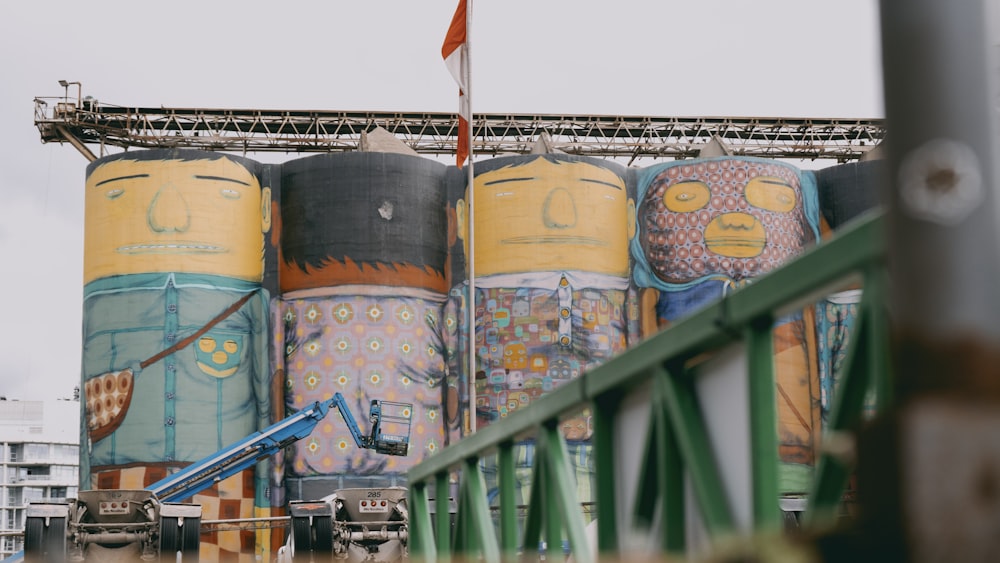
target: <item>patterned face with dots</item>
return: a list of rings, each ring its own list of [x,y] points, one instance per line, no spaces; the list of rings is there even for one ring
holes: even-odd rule
[[[772,270],[799,252],[815,238],[806,221],[798,173],[794,168],[777,163],[755,160],[719,159],[667,167],[652,178],[638,209],[638,219],[643,253],[655,275],[664,282],[681,284],[714,277],[722,277],[737,281],[758,276]]]

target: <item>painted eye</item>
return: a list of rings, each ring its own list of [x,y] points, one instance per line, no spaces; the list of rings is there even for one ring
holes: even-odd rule
[[[220,192],[223,197],[227,199],[240,199],[241,195],[238,191],[231,189],[225,188],[227,189],[221,189]]]
[[[701,182],[693,181],[689,181],[671,185],[664,193],[663,198],[663,202],[668,210],[676,212],[689,212],[698,210],[707,205],[711,197],[711,192],[707,185]]]
[[[105,194],[107,198],[112,200],[116,199],[124,194],[124,189],[118,188],[108,190]]]
[[[746,200],[755,207],[767,210],[786,213],[793,210],[797,202],[795,189],[782,179],[775,177],[760,176],[752,179],[748,182],[745,191]]]

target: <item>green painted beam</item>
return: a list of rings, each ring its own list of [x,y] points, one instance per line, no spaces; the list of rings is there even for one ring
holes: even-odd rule
[[[471,545],[472,541],[470,529],[470,521],[473,517],[469,503],[465,476],[463,475],[459,485],[458,497],[456,500],[456,522],[454,532],[454,538],[452,542],[450,551],[456,554],[461,558],[475,551],[475,547]]]
[[[437,561],[437,551],[435,547],[432,521],[430,514],[430,507],[425,484],[416,484],[410,491],[409,498],[410,512],[410,527],[411,533],[409,547],[411,558],[429,563]]]
[[[514,450],[515,445],[509,441],[500,445],[498,456],[499,492],[501,549],[505,558],[515,558],[518,548],[518,537],[516,489],[516,472]]]
[[[888,316],[887,272],[881,263],[872,263],[866,272],[864,291],[868,293],[871,312],[869,318],[867,370],[870,375],[869,388],[874,390],[877,412],[884,412],[895,401],[893,385],[893,372],[891,364],[891,349],[889,337]]]
[[[495,532],[486,493],[485,483],[480,468],[478,459],[468,459],[465,464],[463,475],[466,497],[466,503],[469,513],[465,515],[469,520],[467,529],[471,540],[470,544],[476,548],[467,552],[469,561],[478,555],[486,563],[500,563],[500,551]]]
[[[733,334],[725,329],[721,321],[725,318],[723,302],[717,302],[678,322],[669,329],[660,332],[632,347],[625,353],[583,374],[585,385],[584,391],[587,397],[593,399],[610,392],[623,392],[646,381],[650,372],[666,360],[681,357],[690,357],[722,346],[733,340]]]
[[[590,403],[584,393],[584,379],[580,377],[564,383],[551,392],[531,402],[531,408],[518,410],[507,417],[486,427],[431,456],[410,470],[407,475],[408,482],[425,481],[440,472],[459,467],[468,458],[479,457],[496,451],[502,443],[533,435],[547,421],[570,415],[583,410]]]
[[[653,402],[658,441],[656,461],[658,468],[661,514],[661,534],[665,551],[681,554],[686,550],[686,532],[685,511],[686,503],[684,490],[685,474],[683,458],[674,428],[666,412],[667,406],[662,393],[656,393]]]
[[[574,562],[581,563],[594,563],[595,559],[585,535],[585,524],[577,495],[576,482],[563,438],[557,425],[550,425],[543,430],[544,454],[546,458],[546,476],[550,490],[554,493],[554,502],[547,503],[548,508],[554,512],[562,514],[562,522],[568,538]],[[553,534],[560,539],[558,546],[561,550],[561,534]]]
[[[702,414],[692,380],[678,367],[671,371],[661,367],[654,376],[658,393],[662,395],[668,416],[679,446],[680,451],[707,530],[712,537],[719,537],[734,531],[734,520]]]
[[[868,391],[875,390],[876,410],[883,411],[892,402],[891,378],[885,292],[886,288],[885,271],[876,263],[867,268],[857,323],[851,338],[839,386],[835,395],[828,428],[828,432],[844,432],[859,424],[864,417],[865,401]],[[805,516],[805,524],[810,525],[829,523],[834,518],[853,467],[841,459],[825,453],[820,459],[817,468],[817,478],[808,499],[808,509]]]
[[[533,459],[532,478],[523,535],[523,554],[529,560],[538,559],[538,547],[541,541],[541,534],[544,527],[544,512],[546,499],[542,480],[537,477],[543,472],[542,466],[545,462],[543,456],[537,455]]]
[[[547,560],[561,558],[562,554],[562,541],[563,521],[560,507],[556,505],[557,493],[556,494],[555,475],[546,451],[551,448],[544,437],[547,431],[543,429],[539,448],[535,453],[544,460],[539,466],[540,472],[532,476],[532,479],[541,482],[544,493],[542,497],[544,519],[546,547],[545,554]]]
[[[752,283],[736,291],[725,299],[727,325],[737,330],[763,315],[777,317],[810,304],[834,291],[843,290],[843,281],[853,276],[859,281],[870,264],[882,261],[887,249],[880,214],[876,213],[846,230],[830,241],[813,247],[792,261],[758,278],[754,278]]]
[[[618,520],[615,501],[617,481],[615,463],[614,434],[614,424],[621,405],[621,396],[616,393],[608,393],[593,402],[593,434],[592,438],[595,472],[595,498],[597,511],[598,541],[598,552],[605,554],[618,552]]]
[[[746,331],[748,362],[748,392],[750,425],[752,502],[755,529],[765,531],[780,530],[782,519],[779,502],[778,479],[778,432],[774,357],[773,324],[772,316],[764,316],[749,325]]]
[[[446,563],[450,562],[451,544],[451,539],[450,492],[449,472],[442,472],[434,476],[435,492],[436,532],[435,536],[439,563]]]
[[[653,524],[656,507],[662,496],[660,468],[658,464],[660,457],[659,450],[662,446],[661,434],[666,431],[666,426],[661,422],[666,416],[658,394],[654,394],[650,407],[649,422],[642,456],[639,465],[639,474],[632,504],[632,513],[633,525],[648,530]]]

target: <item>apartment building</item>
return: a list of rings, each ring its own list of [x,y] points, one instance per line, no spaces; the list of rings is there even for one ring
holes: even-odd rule
[[[63,500],[77,496],[78,487],[80,403],[72,400],[34,401],[19,401],[0,398],[0,560],[23,549],[23,540],[18,533],[23,531],[25,519],[25,508],[30,501],[45,499]]]

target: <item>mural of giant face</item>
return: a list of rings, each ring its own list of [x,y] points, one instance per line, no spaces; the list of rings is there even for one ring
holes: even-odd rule
[[[635,261],[634,278],[637,286],[659,290],[656,306],[658,323],[664,327],[723,297],[729,291],[781,266],[819,238],[819,216],[814,178],[787,164],[758,158],[722,156],[655,165],[638,172],[638,234],[631,246]],[[777,320],[773,333],[778,420],[781,491],[801,493],[815,458],[820,429],[819,398],[814,311],[810,307]]]
[[[468,199],[456,200],[457,231],[464,244],[460,249],[474,266],[476,340],[473,346],[476,367],[474,416],[479,429],[528,407],[540,397],[625,349],[628,329],[626,297],[629,280],[628,240],[634,233],[635,207],[626,183],[626,169],[617,163],[562,154],[500,157],[476,163],[474,183],[474,253],[470,255]],[[582,496],[591,479],[589,412],[564,422],[561,428],[570,445]],[[451,296],[458,301],[446,320],[458,342],[460,362],[451,364],[453,373],[468,373],[467,286],[458,286]],[[530,470],[530,449],[518,447],[518,487],[527,487],[526,471]],[[495,487],[496,467],[487,462],[484,467],[488,489]]]
[[[538,156],[531,158],[497,159],[475,177],[475,270],[476,276],[533,271],[577,270],[627,277],[629,267],[627,246],[634,230],[634,203],[628,196],[623,176],[606,165],[577,158]],[[468,245],[467,202],[458,202],[459,233]]]
[[[637,240],[641,260],[648,265],[646,271],[667,290],[669,285],[682,286],[711,279],[719,279],[739,282],[773,270],[816,240],[815,222],[807,214],[810,210],[804,201],[799,172],[793,167],[761,159],[722,157],[653,167],[645,172],[648,181],[640,185],[642,192],[638,215],[640,233]]]
[[[413,155],[364,152],[312,156],[291,161],[282,166],[280,219],[281,227],[279,278],[282,294],[274,303],[274,349],[284,351],[276,360],[285,380],[285,406],[292,413],[340,392],[363,428],[371,399],[411,404],[410,449],[406,457],[388,456],[356,447],[348,429],[339,415],[329,417],[307,438],[288,448],[279,488],[287,491],[290,499],[319,498],[340,487],[400,484],[408,469],[444,445],[445,355],[441,347],[441,318],[447,291],[448,219],[444,181],[446,165]]]
[[[261,186],[255,171],[258,164],[236,157],[197,151],[186,151],[172,155],[159,152],[129,153],[97,161],[88,168],[85,202],[86,211],[84,267],[84,283],[113,275],[177,271],[218,275],[259,282],[263,274],[264,233],[270,229],[270,188]]]
[[[261,186],[261,165],[253,161],[217,153],[183,150],[153,150],[124,153],[100,159],[89,166],[86,186],[82,379],[82,398],[87,415],[81,440],[81,482],[100,488],[141,488],[266,426],[270,404],[268,380],[267,297],[261,286],[264,267],[264,233],[270,229],[270,189]],[[206,519],[245,518],[267,516],[266,461],[208,489],[197,497]],[[266,542],[255,542],[253,531],[225,531],[203,540],[201,554],[204,559],[253,561],[268,550]],[[143,362],[195,332],[245,294],[250,300],[212,326],[194,342],[153,362]],[[110,425],[108,406],[120,408],[121,419]]]

